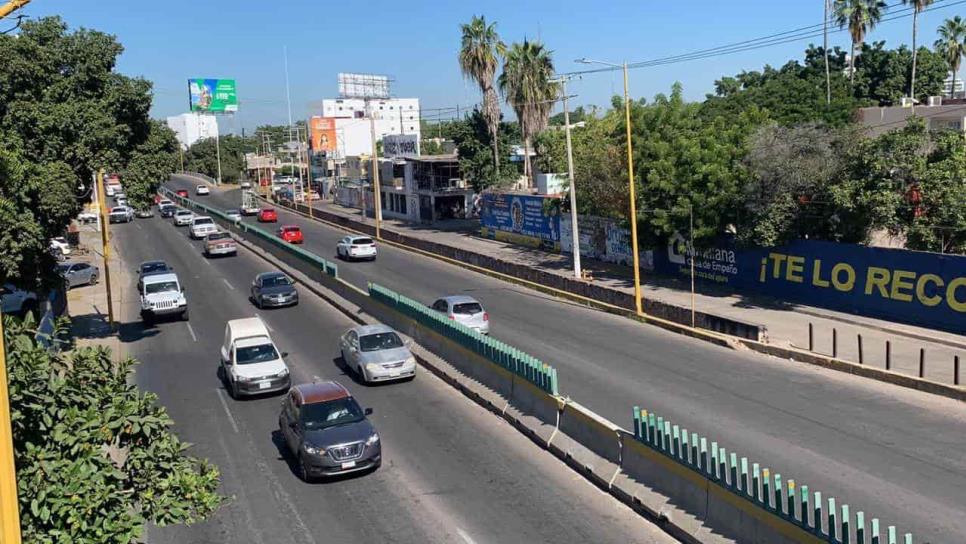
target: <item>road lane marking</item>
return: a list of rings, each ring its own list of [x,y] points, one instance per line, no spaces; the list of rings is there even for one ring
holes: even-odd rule
[[[235,433],[237,434],[239,433],[239,429],[235,420],[231,413],[227,403],[225,400],[224,394],[222,389],[216,389],[217,394],[220,402],[226,414]]]
[[[474,540],[462,529],[458,527],[456,528],[457,532],[459,536],[463,539],[466,544],[476,544]]]
[[[135,226],[137,229],[142,230],[143,230],[140,224],[136,223]]]
[[[222,280],[229,289],[234,290],[236,290],[235,289],[227,279],[223,278],[222,279]]]
[[[259,313],[255,314],[261,319],[270,332],[274,333],[275,332],[273,328],[266,322],[264,316]]]
[[[191,324],[186,322],[186,326],[190,334],[193,339],[193,341],[197,342],[197,338],[195,333],[192,328]]]

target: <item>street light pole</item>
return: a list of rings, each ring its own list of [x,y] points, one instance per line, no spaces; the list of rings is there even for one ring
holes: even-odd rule
[[[102,228],[101,232],[102,244],[102,254],[104,270],[105,287],[106,291],[108,311],[108,325],[113,332],[115,324],[109,260],[110,258],[110,237],[107,205],[103,179],[104,173],[101,169],[97,174],[97,186],[98,198],[100,206],[99,213],[101,218]]]
[[[220,186],[222,182],[222,169],[220,153],[220,128],[217,122],[217,117],[212,114],[213,119],[215,120],[216,130],[216,148],[217,170],[218,177],[217,180],[217,184]]]
[[[569,117],[568,98],[566,88],[567,77],[561,77],[558,81],[561,85],[563,100],[567,155],[568,171],[568,176],[570,187],[569,196],[571,212],[572,242],[573,260],[574,272],[575,278],[579,280],[582,276],[578,221],[577,212],[575,178],[572,149],[571,127]]]

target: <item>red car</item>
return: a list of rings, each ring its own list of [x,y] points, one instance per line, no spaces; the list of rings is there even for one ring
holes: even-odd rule
[[[265,208],[260,210],[257,218],[258,222],[277,222],[278,218],[276,210],[272,208]]]
[[[278,236],[285,241],[294,244],[302,244],[304,240],[302,231],[299,226],[287,225],[278,229]]]
[[[181,189],[176,191],[176,194],[180,197],[182,197],[187,198],[189,195],[188,191],[183,189]]]
[[[161,199],[162,198],[160,194],[156,194],[154,198],[154,204],[157,205],[158,205]]]

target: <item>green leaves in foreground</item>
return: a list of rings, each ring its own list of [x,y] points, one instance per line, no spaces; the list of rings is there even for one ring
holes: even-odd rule
[[[29,330],[34,324],[6,318],[4,324],[23,539],[27,542],[50,543],[119,543],[136,542],[148,522],[160,525],[197,522],[208,517],[224,500],[216,492],[219,482],[218,470],[206,461],[186,455],[189,446],[171,432],[172,420],[152,393],[143,393],[127,381],[136,360],[113,361],[106,348],[86,348],[63,354],[51,354],[36,343]]]

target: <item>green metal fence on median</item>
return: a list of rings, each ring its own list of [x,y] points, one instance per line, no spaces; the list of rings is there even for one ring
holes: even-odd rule
[[[638,441],[707,478],[711,482],[738,496],[754,505],[795,525],[823,540],[835,544],[899,544],[895,526],[888,526],[884,541],[880,535],[880,521],[874,517],[867,528],[864,512],[858,510],[852,520],[849,505],[844,504],[836,508],[836,499],[829,496],[824,504],[822,492],[809,490],[808,485],[798,485],[792,478],[784,482],[780,473],[771,474],[771,470],[742,457],[697,434],[639,407],[633,407],[634,436]],[[913,536],[908,532],[902,539],[902,544],[913,544]]]
[[[551,395],[558,395],[558,381],[556,369],[534,357],[451,319],[418,302],[377,284],[368,283],[369,293],[372,298],[392,307],[423,325],[519,376]]]

